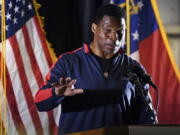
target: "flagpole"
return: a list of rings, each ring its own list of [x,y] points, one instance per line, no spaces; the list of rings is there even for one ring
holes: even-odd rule
[[[127,25],[126,23],[127,29],[127,42],[126,40],[127,50],[126,51],[128,56],[130,56],[130,11],[129,0],[126,0],[126,11]]]
[[[1,98],[0,107],[2,113],[2,105],[4,110],[2,114],[1,112],[0,118],[1,116],[1,120],[0,124],[1,123],[0,127],[1,125],[0,133],[3,135],[3,134],[6,135],[6,22],[5,18],[6,20],[5,15],[5,0],[2,0],[2,16],[1,31],[1,33],[2,46],[1,50],[2,50],[1,61],[0,66],[1,64],[1,70],[0,74],[1,72],[0,78],[2,81],[2,89],[3,87],[2,91],[3,95],[0,97],[4,97],[4,104],[2,104],[3,100],[3,98]],[[3,122],[2,120],[2,116],[4,120]],[[5,126],[2,125],[4,124]]]

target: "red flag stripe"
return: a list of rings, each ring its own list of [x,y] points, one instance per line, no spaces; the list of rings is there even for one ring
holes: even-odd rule
[[[30,88],[29,83],[28,85],[28,80],[26,75],[25,72],[23,65],[23,63],[19,48],[17,40],[15,36],[13,36],[9,38],[10,43],[13,50],[14,55],[18,69],[18,74],[19,72],[20,79],[23,89],[23,91],[28,107],[33,123],[35,127],[35,129],[38,135],[43,135],[43,131],[41,122],[40,121],[39,114],[38,116],[37,110],[34,103],[32,94]]]
[[[37,16],[34,16],[33,19],[38,33],[39,37],[40,38],[42,47],[45,54],[45,56],[48,62],[49,68],[53,63],[53,61],[52,61],[50,53],[46,43],[46,41],[44,37],[44,35],[41,28],[40,24],[39,24]]]
[[[37,29],[34,26],[35,24],[33,19],[32,19],[26,23],[26,25],[29,36],[32,46],[34,50],[32,51],[36,52],[40,52],[38,51],[41,50],[43,52],[39,54],[39,53],[35,55],[38,66],[40,69],[42,75],[45,75],[49,70],[49,66],[45,57],[45,55],[42,47],[40,38],[39,37]],[[49,128],[49,132],[52,133],[53,133],[55,127],[55,132],[57,129],[57,124],[55,122],[53,114],[50,110],[48,113]],[[32,34],[33,32],[33,36]],[[37,46],[38,45],[40,46]]]
[[[22,30],[20,30],[16,33],[16,37],[23,37],[20,39],[21,38],[17,38],[17,40],[19,44],[19,48],[22,58],[24,65],[25,72],[28,77],[27,79],[31,89],[32,95],[35,95],[35,93],[39,88],[38,84],[34,75],[33,70],[31,64],[31,60],[27,50],[27,45],[25,41],[26,40]],[[41,43],[33,42],[34,40],[37,41],[38,39],[38,37],[35,32],[28,31],[29,37],[30,35],[31,43],[33,48],[36,53],[36,61],[39,60],[39,56],[44,57],[43,52],[41,48],[38,47],[42,45],[39,44]],[[48,126],[49,126],[48,113],[46,112],[38,112],[39,116],[43,129],[43,133],[47,133],[48,134],[50,132]],[[31,121],[30,114],[27,113],[29,112],[23,113],[25,111],[24,109],[26,109],[27,111],[28,109],[28,108],[26,104],[22,105],[21,106],[21,107],[26,106],[23,108],[18,108],[21,109],[22,116],[21,117],[23,118],[27,116],[29,116],[29,118],[30,120],[25,120],[25,124],[29,126],[34,127],[33,122]],[[45,69],[46,67],[48,71],[48,66],[46,66],[47,64],[46,60],[44,58],[43,62],[44,63],[39,63],[38,67],[42,64],[44,67]],[[32,29],[34,28],[33,25],[26,25],[27,28]],[[31,130],[34,132],[29,134],[36,134],[35,132],[35,128],[34,130]],[[29,23],[27,24],[32,23],[31,18],[31,20],[27,22]],[[18,92],[16,96],[19,97],[20,95],[20,92],[18,95]],[[22,91],[23,88],[20,85],[21,89],[20,91]],[[24,97],[25,96],[21,94],[22,96],[20,97]],[[35,38],[35,39],[31,37],[34,36]],[[43,71],[42,73],[47,73]],[[22,100],[25,101],[25,98]],[[31,131],[29,130],[28,130],[29,133]],[[20,83],[20,79],[18,79],[19,81]],[[37,46],[38,44],[39,46]],[[37,50],[38,48],[38,52]]]
[[[27,51],[30,59],[31,67],[37,83],[40,88],[42,81],[43,83],[43,78],[41,73],[40,71],[40,67],[39,69],[38,64],[35,57],[32,46],[30,40],[26,25],[25,24],[22,28],[22,30],[24,37]],[[55,125],[53,118],[53,116],[51,112],[48,112],[49,128],[49,134],[53,133],[53,128]]]
[[[33,17],[34,22],[36,26],[37,31],[39,36],[38,36],[40,39],[41,43],[45,56],[49,66],[50,68],[53,63],[52,58],[51,60],[51,56],[47,47],[46,41],[44,37],[45,37],[43,33],[40,25],[38,21],[38,19],[35,15],[35,17]],[[57,126],[54,119],[53,112],[54,111],[49,111],[48,114],[49,118],[48,116],[49,122],[49,127],[50,129],[54,129],[55,130],[52,130],[56,132],[57,130]]]
[[[49,118],[48,116],[49,124],[49,129],[50,135],[56,135],[57,133],[57,126],[54,119],[53,111],[49,111],[48,114]]]
[[[9,107],[6,108],[10,109],[10,111],[12,118],[11,120],[14,122],[16,128],[16,132],[17,131],[19,135],[26,135],[27,133],[23,122],[20,116],[19,109],[18,111],[18,107],[14,93],[14,90],[13,89],[11,80],[9,74],[7,67],[6,68],[6,94],[7,102]],[[0,53],[0,58],[1,58],[1,51]],[[0,59],[0,63],[1,63],[1,59]]]
[[[41,73],[40,70],[40,69],[37,63],[33,50],[30,40],[26,26],[25,24],[22,28],[22,31],[23,33],[26,46],[25,46],[29,56],[30,60],[31,67],[37,83],[40,88],[42,81],[43,83],[43,78]]]
[[[40,68],[40,71],[43,77],[44,80],[46,73],[48,73],[49,69],[49,67],[45,54],[43,50],[39,36],[36,28],[33,19],[30,19],[26,24],[26,26],[29,36],[31,44],[32,45],[33,51],[35,55],[36,60],[39,68]]]
[[[39,36],[38,36],[40,39],[41,43],[46,59],[48,63],[48,65],[50,68],[53,63],[52,58],[51,60],[51,56],[47,47],[46,41],[44,37],[44,35],[42,31],[41,27],[38,21],[38,19],[35,15],[35,17],[33,17],[34,22]],[[49,129],[53,129],[55,130],[52,130],[56,132],[57,130],[57,126],[54,119],[53,112],[54,111],[49,111],[48,114],[49,118],[48,116],[49,122]]]
[[[28,105],[27,107],[25,96],[24,98],[23,88],[21,83],[19,74],[18,73],[18,69],[14,55],[11,45],[8,39],[6,42],[7,43],[6,48],[6,52],[8,55],[8,57],[6,57],[6,65],[8,69],[9,75],[12,83],[12,87],[14,91],[14,96],[15,94],[16,101],[18,105],[18,109],[20,114],[20,116],[23,121],[25,128],[28,129],[27,132],[27,134],[31,134],[36,132],[35,129],[34,124],[33,124],[31,116],[28,110]],[[7,126],[11,127],[9,131],[9,132],[13,132],[11,131],[15,130],[15,126],[14,123],[12,124],[13,123],[9,121],[7,124]],[[11,121],[13,119],[11,117],[13,116],[9,115],[9,117],[10,118]],[[31,78],[28,72],[25,73],[29,75],[29,76],[27,76]],[[26,58],[28,56],[26,56],[22,58]],[[31,82],[34,84],[35,82],[36,81]],[[26,66],[27,64],[27,63],[23,65]],[[8,107],[7,109],[10,111],[10,110]],[[32,71],[30,70],[28,69],[28,71]],[[31,127],[30,130],[29,129],[29,127]],[[23,53],[26,54],[28,53]],[[30,79],[33,80],[35,79]],[[21,40],[23,40],[22,38]]]
[[[6,90],[7,94],[6,92],[7,97],[7,101],[9,106],[12,118],[17,131],[19,134],[20,135],[27,135],[27,134],[24,124],[22,120],[19,112],[18,107],[14,93],[13,86],[12,88],[12,83],[10,78],[9,73],[6,67],[6,72],[7,88]]]

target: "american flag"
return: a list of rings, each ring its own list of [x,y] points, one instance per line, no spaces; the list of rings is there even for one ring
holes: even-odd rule
[[[180,73],[179,71],[168,42],[165,31],[163,27],[157,6],[156,0],[129,0],[130,12],[130,49],[131,57],[136,56],[136,60],[139,60],[145,67],[147,71],[152,77],[152,79],[158,87],[160,96],[158,116],[159,122],[162,124],[180,124],[180,116],[179,118],[180,110],[180,81]],[[112,0],[111,2],[119,5],[120,6],[125,8],[126,4],[126,0]],[[158,105],[157,104],[157,93],[153,89],[150,91],[154,102],[154,106]]]
[[[6,119],[2,118],[4,123],[7,130],[7,134],[12,135],[44,135],[55,134],[57,130],[58,117],[60,112],[60,107],[53,111],[39,113],[36,108],[34,102],[34,97],[36,92],[39,88],[44,80],[45,76],[49,70],[53,62],[52,60],[52,56],[49,49],[40,23],[39,17],[36,13],[32,0],[5,0],[6,30],[6,67],[7,71],[6,78],[7,90],[6,88],[7,105],[6,107],[2,106],[2,112],[5,107],[6,109]],[[1,103],[5,103],[2,96],[3,86],[0,87],[1,97]],[[2,46],[0,43],[0,49]]]

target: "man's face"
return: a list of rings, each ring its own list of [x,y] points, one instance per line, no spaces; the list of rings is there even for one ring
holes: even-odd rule
[[[94,27],[94,32],[93,30],[94,36],[94,42],[95,42],[97,46],[98,52],[105,54],[110,54],[110,55],[114,54],[117,40],[121,40],[122,34],[121,35],[122,28],[121,21],[120,19],[108,16],[104,16],[98,25],[94,24],[93,23]]]

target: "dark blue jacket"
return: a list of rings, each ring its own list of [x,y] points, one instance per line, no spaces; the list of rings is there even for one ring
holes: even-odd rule
[[[154,113],[149,113],[147,108],[151,108],[151,102],[148,90],[144,89],[146,97],[149,100],[148,105],[143,102],[144,99],[137,95],[136,89],[135,85],[130,82],[126,74],[128,69],[135,65],[141,67],[138,63],[126,55],[118,53],[112,60],[112,65],[110,69],[108,78],[104,77],[101,65],[97,59],[89,50],[89,46],[85,44],[83,47],[76,50],[72,52],[66,53],[59,57],[59,58],[52,68],[47,76],[47,80],[37,93],[35,98],[35,102],[37,107],[39,111],[47,111],[53,109],[61,103],[62,109],[59,124],[59,134],[62,135],[66,133],[76,132],[99,128],[106,126],[118,125],[137,124],[153,124],[155,121]],[[84,89],[84,94],[76,95],[72,97],[61,97],[56,95],[52,87],[52,83],[58,82],[60,77],[71,77],[71,79],[77,79],[77,82],[74,87]]]

